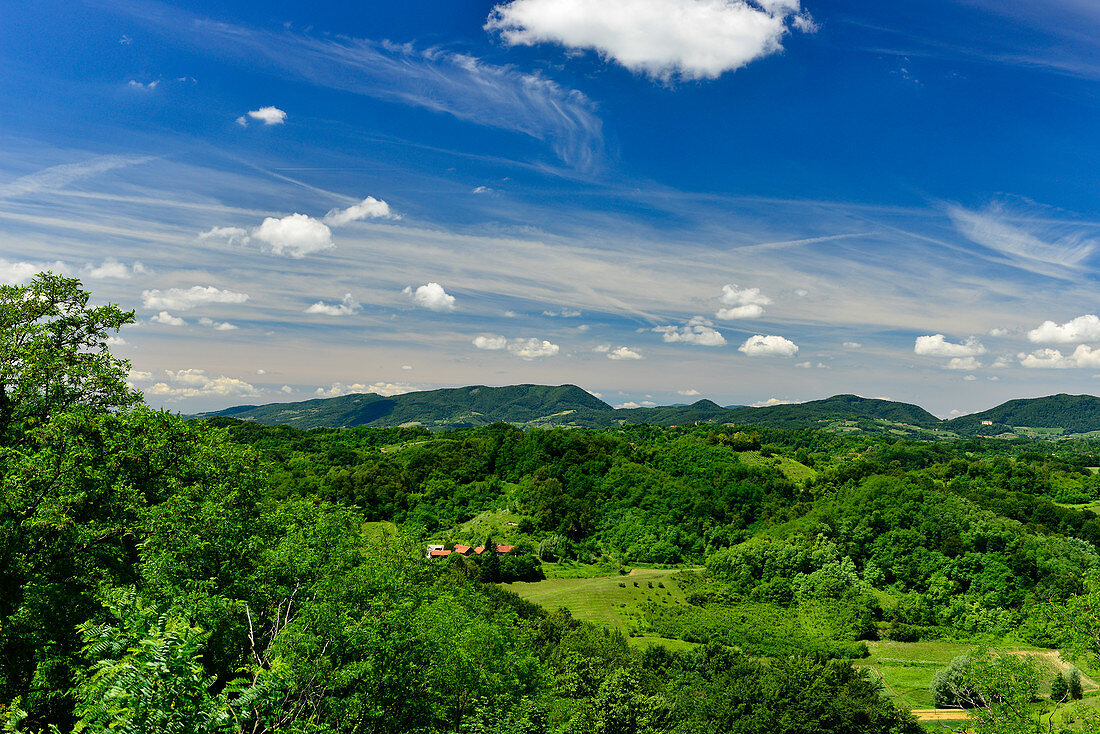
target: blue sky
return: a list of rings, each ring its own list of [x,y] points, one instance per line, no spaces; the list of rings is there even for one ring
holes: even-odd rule
[[[1088,0],[916,0],[904,3],[821,0],[541,0],[372,3],[84,1],[0,2],[0,281],[18,284],[43,267],[78,275],[95,294],[138,312],[114,349],[134,363],[133,381],[151,403],[185,411],[369,390],[385,393],[464,384],[576,383],[617,405],[715,400],[725,405],[805,400],[844,392],[916,402],[941,415],[981,409],[1013,397],[1096,390],[1100,355],[1097,293],[1100,145],[1100,6]]]

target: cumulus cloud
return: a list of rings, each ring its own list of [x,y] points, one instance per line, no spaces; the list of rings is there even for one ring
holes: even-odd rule
[[[431,282],[413,289],[410,285],[404,289],[404,293],[411,296],[416,304],[427,309],[439,312],[453,311],[456,307],[454,297],[446,293],[444,288],[439,283]]]
[[[1087,314],[1075,318],[1068,322],[1060,325],[1052,321],[1045,321],[1038,327],[1028,332],[1028,339],[1035,343],[1054,343],[1071,344],[1089,341],[1093,342],[1100,341],[1100,318],[1092,314]]]
[[[984,365],[974,357],[955,357],[950,359],[947,365],[947,369],[954,370],[963,370],[970,371],[980,369]]]
[[[682,390],[678,390],[677,393],[682,396],[697,396],[701,394],[698,390],[692,389],[686,389]]]
[[[501,335],[480,335],[474,338],[472,342],[476,348],[484,350],[504,350],[507,346],[507,338]]]
[[[506,350],[511,354],[526,360],[532,360],[556,355],[560,350],[559,346],[546,340],[535,338],[521,338],[509,339],[501,335],[485,334],[474,338],[472,342],[477,349],[496,351]]]
[[[223,376],[213,377],[208,375],[204,369],[187,369],[178,371],[166,371],[164,380],[156,383],[144,390],[145,394],[163,398],[170,401],[184,398],[203,397],[253,397],[261,395],[261,391],[249,383],[239,379]]]
[[[997,327],[992,327],[988,332],[989,336],[996,337],[1002,337],[1008,335],[1009,331],[1008,329]]]
[[[199,325],[219,331],[223,331],[238,330],[237,326],[228,322],[219,322],[207,317],[203,317],[198,320]],[[263,374],[263,371],[259,371],[258,374]]]
[[[508,352],[525,360],[533,360],[557,355],[560,350],[559,346],[546,340],[534,338],[509,339],[507,346]]]
[[[139,262],[135,262],[131,265],[127,265],[111,258],[109,258],[99,265],[87,264],[81,271],[82,276],[92,279],[110,279],[123,280],[128,279],[137,274],[143,274],[147,272],[146,268]]]
[[[686,80],[711,79],[740,68],[757,59],[781,51],[783,38],[793,29],[805,32],[816,30],[811,17],[800,10],[799,0],[762,0],[752,3],[745,0],[513,0],[494,6],[485,25],[486,30],[498,32],[502,40],[510,45],[558,44],[568,49],[592,50],[630,70],[658,80],[682,79]]]
[[[570,318],[580,317],[583,313],[579,310],[562,307],[560,310],[544,310],[542,314],[549,317]]]
[[[244,293],[221,289],[211,286],[203,286],[195,285],[188,289],[174,288],[163,291],[158,289],[144,290],[142,294],[143,307],[151,309],[163,309],[186,310],[199,306],[214,303],[221,303],[240,304],[249,300],[249,296]]]
[[[250,237],[247,229],[236,227],[214,227],[209,230],[204,232],[199,235],[199,240],[223,240],[232,245],[247,245],[250,241]]]
[[[340,303],[327,304],[323,301],[319,301],[305,309],[305,313],[326,315],[331,316],[343,316],[352,315],[359,311],[361,306],[351,293],[346,293]]]
[[[387,202],[368,196],[361,202],[345,209],[334,209],[329,211],[324,218],[324,223],[333,226],[340,226],[355,221],[374,218],[390,218],[394,216]]]
[[[301,258],[307,255],[334,247],[331,230],[326,224],[312,217],[298,213],[281,218],[269,217],[264,219],[260,226],[252,231],[251,237],[264,243],[271,254],[287,256],[293,258]]]
[[[853,349],[853,350],[862,348],[862,344],[858,342],[850,341],[845,341],[842,346],[846,349]]]
[[[608,350],[607,355],[608,359],[615,360],[640,360],[644,358],[640,353],[625,346],[621,346]]]
[[[1094,348],[1088,345],[1079,345],[1071,354],[1065,355],[1058,349],[1046,348],[1029,353],[1021,353],[1017,356],[1022,366],[1031,369],[1060,369],[1083,368],[1095,369],[1100,368],[1100,348]]]
[[[416,390],[414,386],[397,383],[376,382],[371,384],[354,383],[349,385],[335,381],[329,388],[318,387],[313,394],[322,397],[336,397],[356,393],[372,393],[387,397],[404,394]]]
[[[287,118],[287,113],[279,108],[272,106],[265,106],[247,113],[248,117],[254,120],[259,121],[268,126],[284,124]],[[239,117],[238,122],[241,122]]]
[[[680,342],[698,346],[722,346],[726,344],[726,340],[720,332],[713,328],[713,323],[700,316],[691,318],[684,326],[679,327],[670,325],[654,327],[651,331],[662,334],[663,341],[670,343],[676,343]]]
[[[723,307],[716,312],[716,317],[725,320],[752,318],[757,318],[764,314],[763,306],[768,305],[772,302],[770,298],[762,294],[758,288],[746,288],[742,289],[733,284],[723,285],[723,293],[719,300]]]
[[[782,405],[798,404],[800,401],[781,399],[773,397],[766,400],[754,402],[750,407],[768,407]]]
[[[150,319],[150,321],[156,323],[176,327],[185,326],[187,322],[183,319],[175,316],[166,311],[161,311]]]
[[[970,357],[984,354],[987,349],[974,337],[970,337],[962,343],[954,343],[948,342],[943,334],[919,336],[915,339],[914,353],[924,356],[949,357]]]
[[[20,285],[30,281],[34,275],[46,268],[40,265],[22,261],[9,261],[4,259],[0,259],[0,284],[7,285]],[[64,266],[61,262],[56,264]]]
[[[748,338],[738,349],[747,356],[754,357],[762,357],[771,356],[787,358],[795,356],[800,348],[792,341],[782,336],[770,335],[755,335]]]

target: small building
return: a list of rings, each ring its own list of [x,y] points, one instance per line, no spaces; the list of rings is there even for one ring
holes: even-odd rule
[[[453,552],[445,549],[441,549],[439,550],[433,550],[429,551],[429,558],[436,558],[447,557]]]
[[[453,552],[460,555],[467,556],[471,555],[475,551],[472,547],[459,544],[455,544]]]
[[[991,426],[993,425],[993,421],[991,420],[982,420],[981,423],[982,426]]]

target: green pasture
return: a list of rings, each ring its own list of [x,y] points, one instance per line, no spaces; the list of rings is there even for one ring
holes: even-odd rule
[[[591,577],[551,578],[538,582],[517,582],[504,585],[523,598],[551,610],[565,607],[576,619],[597,623],[635,636],[642,632],[641,609],[647,602],[667,606],[687,606],[687,593],[670,578],[679,571],[675,569],[635,569],[627,576],[613,575]],[[653,642],[662,638],[647,638]]]

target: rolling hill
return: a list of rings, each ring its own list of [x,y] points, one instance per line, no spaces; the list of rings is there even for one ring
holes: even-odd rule
[[[475,386],[414,392],[388,397],[367,393],[289,403],[234,407],[196,417],[225,416],[269,425],[284,424],[300,428],[421,425],[434,430],[506,422],[520,425],[600,428],[627,424],[678,425],[693,423],[756,425],[773,428],[829,428],[925,437],[956,434],[962,436],[1007,434],[1020,426],[1066,436],[1100,430],[1100,398],[1084,395],[1074,396],[1062,394],[1041,398],[1013,400],[983,412],[943,421],[917,405],[850,395],[839,395],[809,402],[763,407],[723,407],[705,398],[692,404],[617,409],[575,385],[550,386],[526,384],[501,387]]]
[[[1064,434],[1086,433],[1100,430],[1100,398],[1089,395],[1058,394],[1039,398],[1011,400],[988,410],[946,421],[946,428],[961,434],[971,434],[980,432],[994,434],[1005,432],[1010,427],[1023,427],[1047,429],[1061,429]],[[993,426],[982,426],[982,421],[991,421]]]
[[[257,406],[241,406],[204,414],[198,417],[222,416],[254,421],[268,425],[284,424],[299,428],[375,426],[397,426],[416,423],[431,428],[452,428],[485,425],[496,422],[531,423],[560,421],[560,417],[579,411],[609,412],[613,408],[586,391],[574,385],[548,386],[526,384],[502,387],[475,386],[414,392],[388,397],[367,392],[291,403],[279,403]]]

